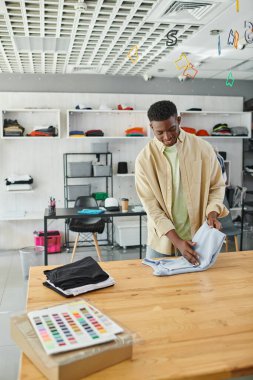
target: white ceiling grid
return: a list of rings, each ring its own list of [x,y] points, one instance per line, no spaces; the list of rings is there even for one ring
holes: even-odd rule
[[[171,49],[166,46],[166,35],[172,28],[178,30],[178,43],[182,42],[199,29],[198,25],[188,25],[146,22],[146,18],[157,3],[157,0],[110,0],[86,1],[88,6],[86,11],[80,12],[74,8],[79,0],[47,0],[43,1],[35,0],[12,0],[6,1],[0,0],[0,72],[5,73],[49,73],[92,72],[125,75],[140,75],[145,73],[169,53]],[[57,38],[68,37],[70,41],[67,51],[40,50],[39,46],[43,37]],[[38,38],[38,49],[28,50],[18,49],[15,42],[15,37]],[[134,65],[127,57],[128,52],[134,45],[138,45],[138,62]]]

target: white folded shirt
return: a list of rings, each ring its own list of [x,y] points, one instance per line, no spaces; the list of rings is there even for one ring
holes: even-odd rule
[[[32,177],[31,176],[26,174],[24,175],[20,175],[12,174],[11,176],[7,178],[8,181],[12,183],[16,182],[17,181],[28,181],[32,179]]]
[[[12,185],[7,185],[6,187],[8,191],[12,191],[25,190],[32,190],[32,185],[30,184],[10,184]]]
[[[53,283],[48,280],[46,282],[66,295],[71,295],[75,296],[84,293],[94,290],[111,286],[115,284],[115,280],[111,277],[108,278],[108,279],[99,283],[94,284],[90,284],[74,288],[69,288],[71,289],[64,290],[59,287],[56,287]]]

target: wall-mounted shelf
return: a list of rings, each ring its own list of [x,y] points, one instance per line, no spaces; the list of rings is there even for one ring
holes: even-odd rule
[[[87,139],[138,139],[149,138],[149,123],[146,110],[121,111],[115,110],[67,110],[67,137],[71,139],[70,132],[73,131],[79,131],[86,132],[90,129],[98,129],[103,130],[104,136],[83,137],[87,142]],[[145,136],[125,136],[125,130],[134,127],[144,127],[146,134]]]
[[[12,194],[21,194],[30,193],[34,192],[34,190],[6,190],[7,193]]]
[[[138,113],[145,113],[148,111],[144,110],[94,110],[96,109],[88,110],[84,110],[72,109],[67,111],[75,113],[77,112],[82,113],[86,112],[89,113],[121,113],[123,114],[128,113],[133,113],[131,114]]]
[[[60,139],[60,110],[56,109],[23,109],[8,109],[2,110],[1,115],[1,138],[6,139],[30,140],[45,139]],[[4,119],[15,121],[16,120],[18,124],[25,128],[24,135],[22,136],[4,136]],[[47,128],[50,126],[57,128],[58,134],[57,136],[25,136],[30,133],[35,129],[38,128]]]
[[[219,111],[215,112],[207,111],[184,111],[180,113],[181,117],[181,126],[194,128],[197,130],[204,129],[211,135],[209,136],[203,136],[204,139],[239,139],[248,139],[251,135],[251,112],[225,112]],[[248,136],[211,136],[212,131],[214,126],[220,123],[227,123],[229,128],[234,127],[243,126],[248,129]]]

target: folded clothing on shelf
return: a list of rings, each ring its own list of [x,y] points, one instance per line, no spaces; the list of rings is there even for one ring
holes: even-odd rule
[[[18,120],[4,119],[3,134],[4,136],[8,137],[23,136],[24,134],[25,128],[20,125],[17,121]]]
[[[208,132],[204,129],[201,129],[197,131],[196,134],[198,136],[210,136]]]
[[[89,106],[84,104],[80,104],[76,105],[75,109],[80,110],[92,110],[92,107]]]
[[[118,110],[133,110],[133,107],[128,106],[119,104],[117,107]]]
[[[49,137],[53,137],[58,136],[58,132],[57,128],[53,126],[48,126],[50,127],[35,127],[33,131],[30,133],[26,135],[29,136],[37,136],[44,137],[42,136]]]
[[[78,130],[74,130],[69,132],[69,137],[74,138],[81,138],[85,137],[85,133],[82,131]]]
[[[95,130],[90,130],[86,131],[85,135],[88,137],[88,136],[92,137],[90,136],[104,136],[104,132],[103,131],[98,129],[93,129]]]
[[[5,179],[6,185],[17,184],[31,184],[33,183],[33,179],[30,175],[24,174],[26,175],[18,175],[14,174],[9,177]]]
[[[194,128],[183,126],[185,127],[181,127],[181,130],[182,128],[185,132],[189,133],[197,135],[196,134],[196,129]]]
[[[233,136],[248,136],[248,131],[247,127],[239,126],[235,127],[231,127],[231,131]]]
[[[217,123],[213,128],[213,130],[211,134],[213,136],[232,136],[232,134],[231,130],[228,126],[228,124],[224,123]]]
[[[27,191],[32,190],[32,185],[30,184],[9,184],[11,185],[7,185],[6,188],[9,191]]]
[[[143,127],[131,127],[133,128],[129,128],[125,130],[125,135],[128,136],[145,136],[145,128]]]
[[[88,257],[70,264],[64,265],[60,267],[50,270],[45,270],[44,273],[47,277],[47,281],[42,284],[57,292],[67,297],[73,296],[93,290],[114,285],[115,281],[105,272],[93,258],[88,256]]]

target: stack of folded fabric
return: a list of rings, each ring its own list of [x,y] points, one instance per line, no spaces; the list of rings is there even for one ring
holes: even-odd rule
[[[232,134],[231,130],[226,123],[218,123],[220,124],[216,124],[213,128],[213,130],[211,134],[213,136],[232,136]]]
[[[191,127],[182,126],[181,129],[182,129],[186,132],[188,133],[195,134],[197,133],[196,129]]]
[[[20,125],[17,121],[18,120],[4,119],[3,134],[4,136],[8,137],[12,137],[23,136],[25,128]]]
[[[125,131],[125,135],[128,136],[134,136],[138,137],[138,136],[142,137],[145,136],[145,128],[141,127],[133,127],[131,128],[130,128],[126,130]]]
[[[117,107],[118,110],[129,110],[127,111],[132,110],[133,110],[133,107],[128,106],[119,104]]]
[[[210,136],[207,130],[203,129],[201,129],[197,131],[196,134],[198,136],[204,136],[202,137],[206,136]]]
[[[88,137],[89,135],[90,137],[95,136],[104,136],[104,135],[103,131],[98,129],[93,129],[95,130],[89,130],[84,134]]]
[[[70,264],[65,265],[51,270],[45,270],[44,273],[47,277],[47,281],[43,283],[43,285],[66,297],[74,296],[94,290],[111,286],[115,284],[114,279],[107,274],[92,257],[87,257],[83,259]]]
[[[247,127],[239,126],[235,127],[231,127],[231,131],[233,136],[248,136],[248,131]]]
[[[52,126],[46,127],[40,126],[42,127],[35,127],[31,133],[27,134],[27,136],[31,136],[37,137],[35,136],[44,137],[54,137],[58,135],[58,131],[56,127]]]
[[[32,188],[33,178],[29,175],[15,175],[15,174],[5,179],[6,183],[6,187],[8,191],[27,190],[31,190]]]
[[[75,109],[80,110],[93,110],[91,109],[93,108],[88,105],[83,104],[79,104],[77,105],[76,105]]]
[[[73,138],[80,138],[85,137],[85,135],[83,131],[75,130],[69,132],[69,136]]]

